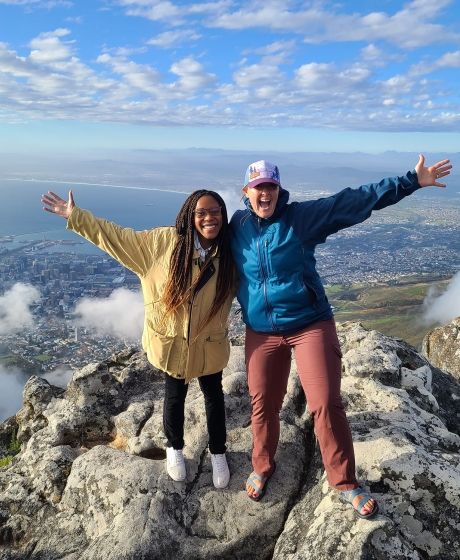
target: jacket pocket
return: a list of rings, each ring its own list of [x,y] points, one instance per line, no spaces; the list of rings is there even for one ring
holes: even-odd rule
[[[309,300],[309,304],[313,306],[316,306],[319,300],[319,295],[315,288],[307,283],[304,279],[303,281],[303,287],[306,294]]]
[[[216,373],[222,370],[228,363],[230,352],[230,346],[227,334],[227,332],[221,332],[207,337],[204,342],[204,351],[205,355],[204,364],[204,373]]]
[[[180,373],[181,347],[183,341],[178,337],[171,337],[160,334],[150,329],[148,333],[148,344],[152,360],[158,368],[169,373]]]
[[[144,308],[147,325],[149,330],[155,331],[159,336],[172,337],[176,336],[177,332],[177,318],[175,314],[168,314],[167,315],[164,304],[159,300],[145,304]]]

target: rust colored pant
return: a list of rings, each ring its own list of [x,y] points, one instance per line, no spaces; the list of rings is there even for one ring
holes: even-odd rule
[[[291,349],[293,349],[298,373],[307,401],[308,407],[313,416],[315,431],[319,444],[324,465],[330,485],[339,490],[348,490],[357,487],[353,444],[349,426],[340,394],[341,374],[341,353],[334,320],[319,321],[293,334],[279,335],[256,333],[247,327],[246,334],[246,361],[249,391],[251,397],[253,445],[252,460],[254,470],[260,475],[267,476],[273,471],[280,430],[279,414],[286,391],[291,362]]]

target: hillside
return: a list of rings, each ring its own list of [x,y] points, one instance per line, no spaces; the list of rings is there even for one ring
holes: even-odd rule
[[[426,275],[401,278],[391,283],[371,284],[331,285],[326,287],[327,295],[334,309],[337,322],[358,321],[368,328],[375,329],[387,335],[401,338],[420,350],[424,335],[433,328],[433,324],[426,324],[423,320],[423,303],[430,287],[435,286],[443,290],[447,285],[449,280]]]

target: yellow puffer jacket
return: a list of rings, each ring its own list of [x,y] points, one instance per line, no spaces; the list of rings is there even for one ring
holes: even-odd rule
[[[220,371],[227,365],[230,349],[227,333],[227,321],[234,293],[234,287],[230,285],[228,298],[221,309],[204,328],[201,328],[214,299],[219,262],[218,254],[212,255],[215,272],[202,288],[197,292],[189,306],[183,306],[173,314],[168,316],[161,300],[166,286],[172,252],[178,237],[174,227],[161,227],[141,232],[119,226],[103,219],[97,218],[87,211],[75,206],[67,222],[67,228],[77,233],[106,252],[123,265],[137,274],[140,279],[144,299],[145,313],[142,344],[151,364],[175,377],[187,380]],[[197,252],[193,259],[192,275],[195,279],[200,272]]]

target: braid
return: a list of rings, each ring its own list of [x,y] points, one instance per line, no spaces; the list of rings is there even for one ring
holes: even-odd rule
[[[215,192],[202,189],[193,192],[186,200],[178,213],[175,226],[178,235],[178,239],[172,253],[168,277],[163,298],[168,315],[190,300],[196,286],[210,262],[206,263],[195,282],[191,283],[192,271],[192,262],[194,247],[194,210],[199,199],[204,196],[210,195],[218,202],[222,210],[222,227],[213,245],[217,248],[220,262],[215,295],[214,299],[203,326],[207,324],[216,314],[224,303],[233,284],[234,276],[234,269],[231,255],[227,212],[224,200]]]

